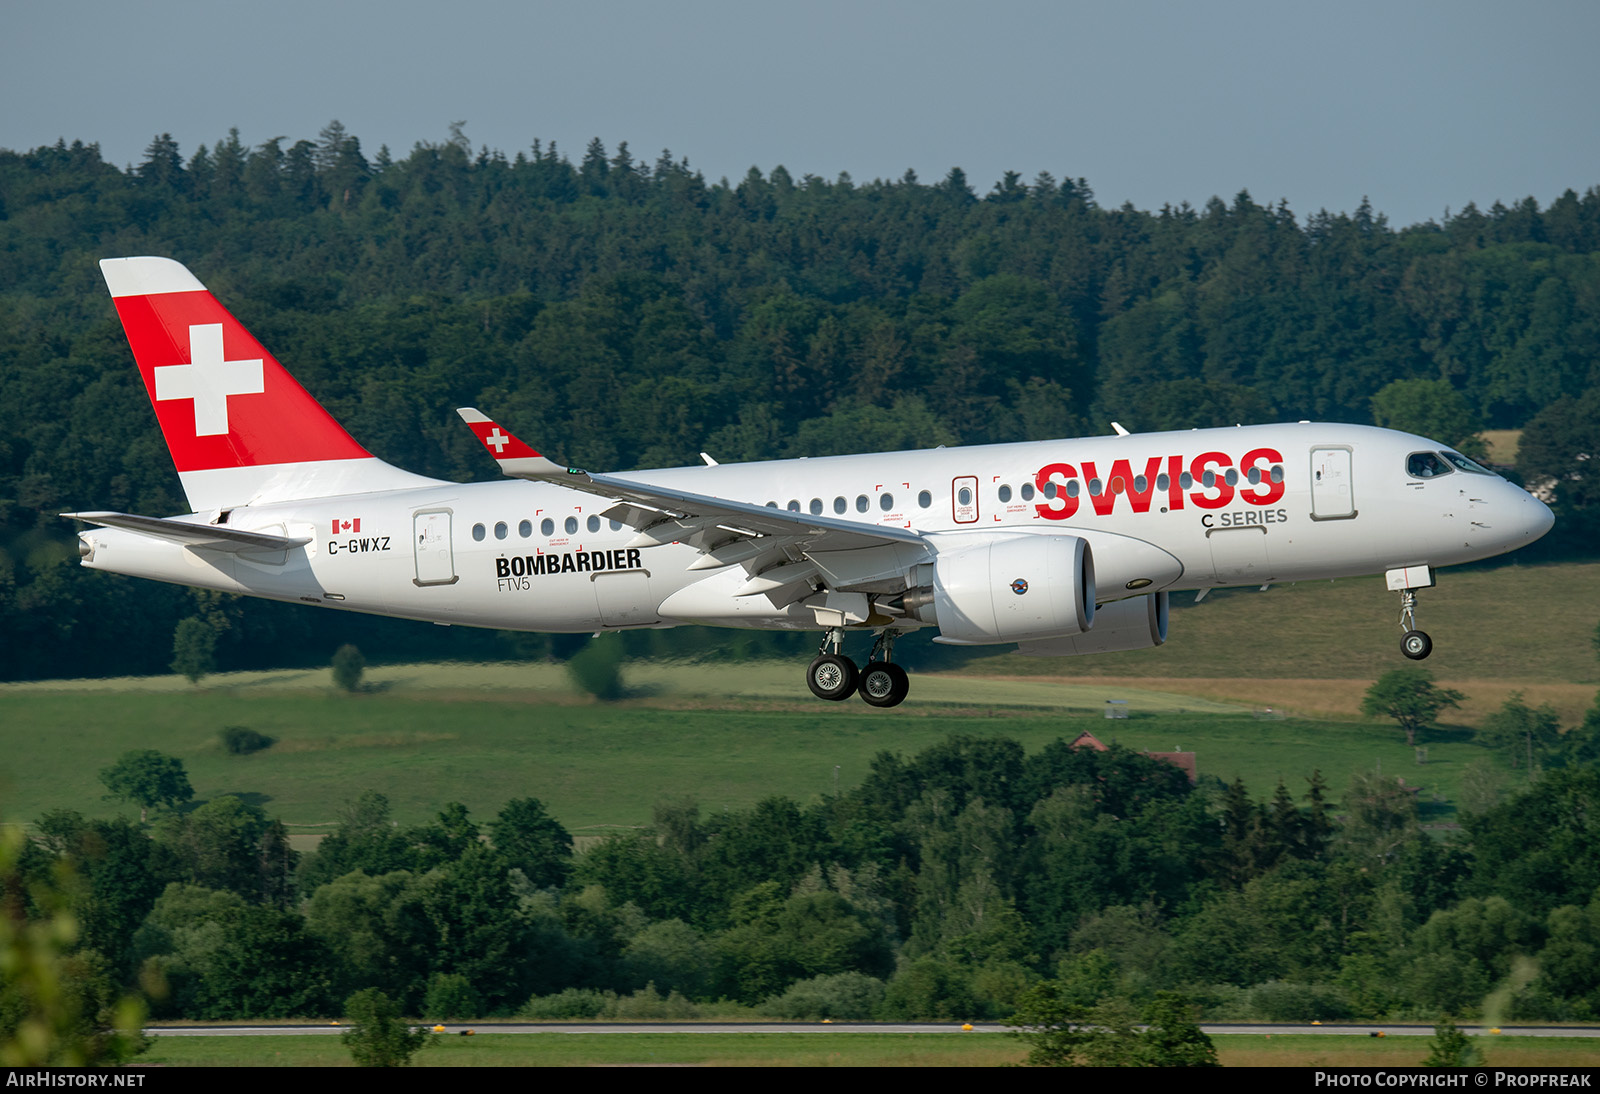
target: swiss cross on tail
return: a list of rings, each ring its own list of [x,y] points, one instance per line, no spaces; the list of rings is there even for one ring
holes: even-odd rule
[[[236,361],[225,360],[223,349],[223,324],[194,324],[188,328],[191,363],[154,367],[153,372],[157,402],[184,398],[193,401],[195,436],[226,435],[229,431],[228,396],[264,393],[263,362],[260,358]]]
[[[166,258],[141,257],[103,260],[100,264],[178,472],[371,458],[185,267]]]
[[[496,460],[504,474],[514,477],[553,477],[565,474],[568,470],[544,457],[475,408],[459,408],[457,413]]]

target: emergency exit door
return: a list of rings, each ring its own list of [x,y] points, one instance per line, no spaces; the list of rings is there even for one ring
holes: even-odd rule
[[[454,583],[459,579],[454,571],[451,538],[452,513],[448,510],[417,511],[414,515],[413,542],[416,574],[413,583],[419,586],[447,585]]]
[[[1312,520],[1348,519],[1357,515],[1353,498],[1352,469],[1352,452],[1349,447],[1314,447],[1311,452],[1311,478]]]

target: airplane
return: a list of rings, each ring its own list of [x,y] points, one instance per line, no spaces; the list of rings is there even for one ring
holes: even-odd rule
[[[891,708],[906,699],[910,680],[893,655],[897,637],[930,626],[941,644],[1016,645],[1024,655],[1069,656],[1149,648],[1166,642],[1171,592],[1382,574],[1401,598],[1402,655],[1420,661],[1433,646],[1416,621],[1417,590],[1433,586],[1435,569],[1515,551],[1548,532],[1554,516],[1540,500],[1448,446],[1419,436],[1367,426],[1307,422],[1140,434],[1115,425],[1113,436],[734,464],[609,473],[589,472],[545,457],[474,407],[458,412],[500,469],[501,480],[461,484],[416,475],[379,460],[355,441],[181,263],[157,256],[103,259],[100,265],[192,511],[162,518],[112,512],[62,513],[92,526],[78,534],[84,567],[263,598],[457,625],[575,634],[693,624],[819,632],[822,639],[805,681],[817,698]],[[874,639],[863,666],[843,654],[845,638],[859,632]]]

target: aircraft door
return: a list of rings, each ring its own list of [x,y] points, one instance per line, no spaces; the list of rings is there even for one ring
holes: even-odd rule
[[[427,510],[414,513],[413,541],[415,562],[414,584],[418,586],[450,585],[459,579],[454,571],[451,533],[452,515],[451,510]]]
[[[644,568],[591,573],[590,578],[596,599],[602,627],[622,627],[646,625],[658,622],[657,599],[651,597],[649,585],[650,575]]]
[[[1313,448],[1311,452],[1311,471],[1312,519],[1317,521],[1354,518],[1357,514],[1353,501],[1352,468],[1352,453],[1350,448],[1343,446]]]
[[[1274,579],[1267,546],[1269,538],[1266,528],[1258,525],[1240,527],[1212,528],[1206,533],[1212,556],[1215,579],[1221,585],[1242,585],[1263,584]]]
[[[954,479],[952,485],[953,520],[957,523],[962,524],[975,522],[979,519],[978,480],[976,476],[962,476]]]

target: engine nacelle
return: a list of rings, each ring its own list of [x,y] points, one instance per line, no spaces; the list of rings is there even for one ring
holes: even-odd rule
[[[1165,643],[1168,630],[1169,608],[1168,592],[1159,592],[1102,605],[1098,610],[1092,631],[1086,634],[1019,643],[1018,652],[1028,656],[1067,656],[1119,652],[1150,648]]]
[[[1083,538],[1067,535],[996,535],[967,544],[965,536],[941,542],[932,566],[931,601],[921,612],[921,618],[937,624],[941,633],[934,641],[963,645],[1017,642],[1082,634],[1095,622],[1095,582],[1092,550]]]

